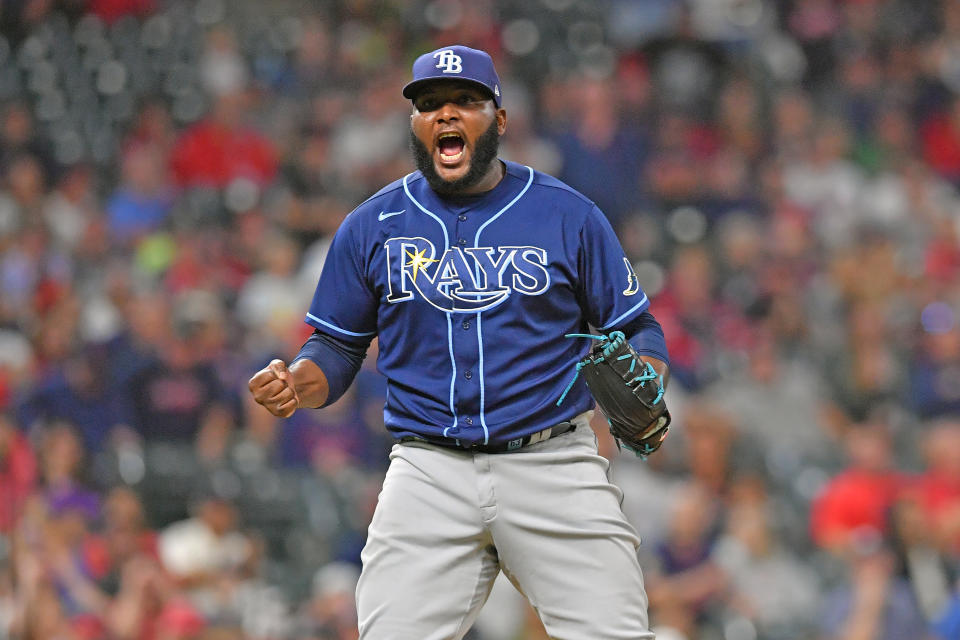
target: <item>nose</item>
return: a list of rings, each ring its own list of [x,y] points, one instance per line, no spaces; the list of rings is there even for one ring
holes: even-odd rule
[[[438,122],[447,122],[459,119],[459,112],[456,105],[453,101],[446,101],[436,110],[435,115]]]

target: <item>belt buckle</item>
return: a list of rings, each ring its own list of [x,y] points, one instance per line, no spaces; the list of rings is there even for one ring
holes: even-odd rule
[[[553,427],[550,427],[530,435],[528,440],[527,445],[530,445],[550,439],[552,435],[553,431]]]

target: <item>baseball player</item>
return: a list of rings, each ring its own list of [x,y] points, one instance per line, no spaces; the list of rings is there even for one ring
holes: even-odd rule
[[[621,491],[606,479],[607,464],[588,425],[595,402],[577,364],[594,344],[588,331],[622,331],[651,375],[631,380],[662,379],[668,364],[662,331],[610,225],[592,202],[559,180],[497,157],[498,140],[507,127],[501,84],[488,54],[462,46],[448,46],[418,57],[403,95],[412,101],[410,141],[418,170],[387,186],[354,209],[336,233],[305,320],[315,331],[289,366],[277,359],[252,377],[248,386],[256,400],[277,416],[333,403],[350,384],[373,337],[379,336],[378,368],[388,379],[384,424],[397,440],[364,548],[357,596],[360,636],[366,640],[446,640],[465,636],[501,570],[530,601],[552,638],[592,640],[652,638],[637,548],[640,541],[620,509]]]

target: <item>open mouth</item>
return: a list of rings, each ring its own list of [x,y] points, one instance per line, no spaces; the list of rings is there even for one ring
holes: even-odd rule
[[[440,161],[444,164],[456,164],[463,156],[465,145],[463,138],[458,134],[454,132],[448,132],[440,135],[437,141],[437,147],[439,154]]]

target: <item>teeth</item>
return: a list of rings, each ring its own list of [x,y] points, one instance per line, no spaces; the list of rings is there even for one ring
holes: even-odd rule
[[[454,138],[462,142],[462,138],[457,132],[444,132],[438,136],[437,143],[449,138]],[[455,162],[459,160],[463,154],[463,150],[454,155],[447,155],[441,152],[440,155],[441,159],[446,162]]]

